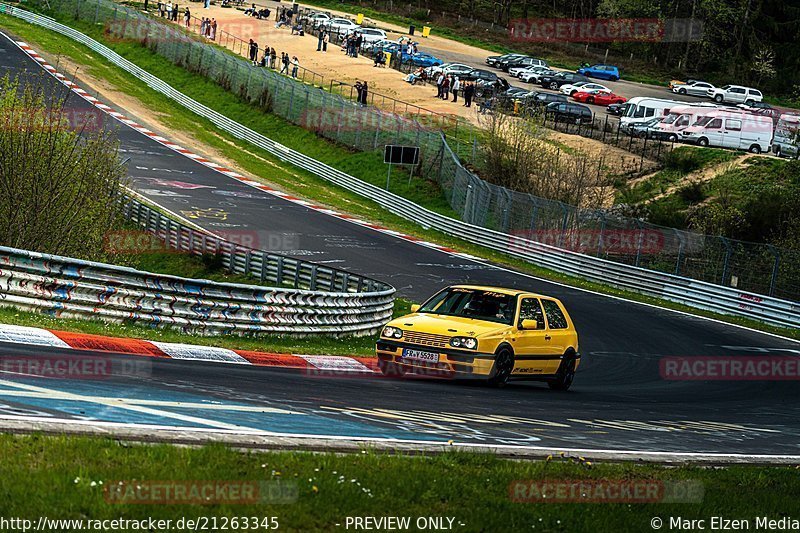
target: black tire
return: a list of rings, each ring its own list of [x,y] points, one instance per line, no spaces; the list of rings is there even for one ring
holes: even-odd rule
[[[489,378],[488,382],[492,387],[502,388],[507,384],[514,367],[514,355],[510,348],[504,347],[497,351],[495,358],[495,364],[493,370],[493,375]]]
[[[547,382],[550,389],[562,391],[567,391],[573,383],[576,369],[576,360],[573,354],[570,353],[565,356],[557,372],[555,379]]]
[[[615,82],[619,80],[620,79],[616,76],[612,76],[611,78],[610,76],[610,81]]]
[[[593,97],[588,97],[586,103],[589,104],[594,104],[595,100],[595,98]]]
[[[714,97],[714,101],[716,101],[718,103],[722,103],[724,99],[725,98],[721,95],[717,95],[715,96]]]
[[[709,146],[709,142],[707,138],[703,137],[702,137],[698,140],[697,144],[702,147],[707,147]]]
[[[647,136],[647,132],[645,131],[640,131],[637,136],[640,138],[645,139]]]
[[[673,143],[678,141],[678,139],[677,135],[673,134],[670,134],[669,138],[668,136],[668,141]]]
[[[558,90],[559,88],[558,83],[554,82],[552,82],[549,84],[549,88],[552,90]]]
[[[685,88],[679,88],[678,93],[678,94],[685,95],[687,94],[687,92]]]
[[[780,146],[776,146],[774,149],[774,152],[777,157],[781,157],[782,155]]]
[[[755,154],[761,154],[762,152],[760,145],[756,144],[754,144],[749,148],[749,152]]]
[[[749,99],[745,101],[745,105],[752,106],[752,105],[754,102],[754,100],[750,99]]]

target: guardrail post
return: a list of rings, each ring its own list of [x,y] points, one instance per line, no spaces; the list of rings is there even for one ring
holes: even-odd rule
[[[251,250],[248,249],[245,254],[245,274],[249,275],[251,270],[251,266],[252,254]]]
[[[316,290],[317,286],[317,270],[318,268],[316,264],[312,264],[311,268],[310,279],[310,290]]]
[[[283,256],[278,256],[276,267],[276,276],[277,280],[275,283],[279,285],[283,283],[284,259]],[[267,261],[265,258],[263,265],[267,265]],[[262,265],[262,271],[265,269]],[[262,278],[262,280],[266,278]]]

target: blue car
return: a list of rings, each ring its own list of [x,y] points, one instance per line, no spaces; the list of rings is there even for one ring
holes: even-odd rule
[[[583,67],[577,70],[577,73],[588,77],[592,77],[612,81],[616,81],[620,79],[620,73],[618,67],[611,65],[598,64],[587,67]]]
[[[443,64],[442,60],[428,53],[420,52],[410,55],[406,53],[402,53],[401,59],[403,63],[411,62],[413,65],[425,67],[436,66]]]

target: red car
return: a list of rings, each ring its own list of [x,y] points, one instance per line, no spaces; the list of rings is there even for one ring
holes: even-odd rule
[[[607,106],[611,104],[620,104],[626,102],[627,98],[613,93],[609,93],[598,91],[591,91],[587,92],[578,92],[573,95],[573,97],[576,101],[604,106]]]

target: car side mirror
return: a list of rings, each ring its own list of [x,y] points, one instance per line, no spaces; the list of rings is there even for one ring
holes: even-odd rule
[[[420,308],[421,306],[418,304],[412,304],[410,308],[410,312],[412,313],[416,313]]]
[[[519,329],[526,330],[534,330],[538,329],[538,321],[530,319],[524,319],[522,321]]]

